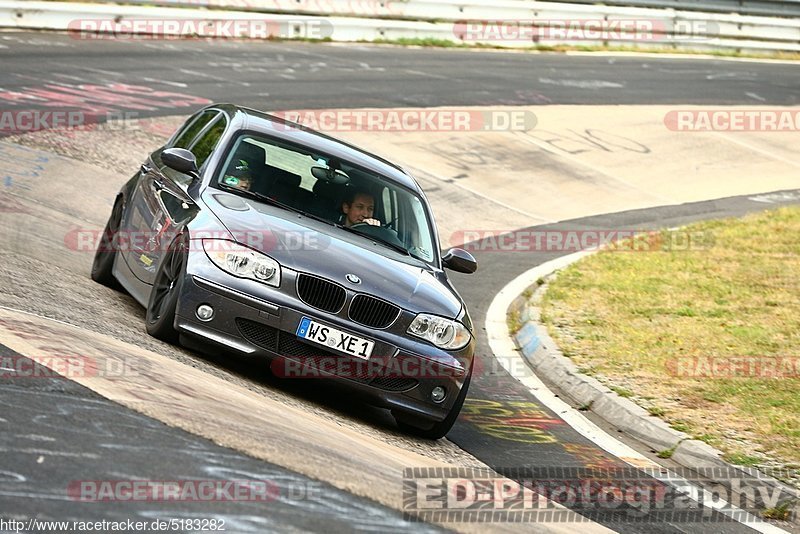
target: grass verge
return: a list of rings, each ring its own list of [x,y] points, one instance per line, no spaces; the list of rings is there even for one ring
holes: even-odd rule
[[[705,222],[686,227],[686,235],[711,236],[702,247],[661,247],[656,251],[636,252],[625,246],[590,256],[562,271],[550,285],[542,300],[542,316],[556,340],[579,368],[591,368],[594,375],[646,407],[653,416],[660,417],[689,434],[722,449],[733,463],[776,467],[800,463],[800,238],[800,207],[786,207],[741,218]],[[659,242],[674,243],[666,234]]]
[[[771,59],[791,61],[800,61],[800,53],[787,51],[774,51],[759,53],[745,51],[741,49],[722,49],[694,50],[690,49],[624,46],[610,45],[536,45],[524,47],[516,47],[487,43],[467,43],[438,38],[427,38],[418,38],[377,39],[369,41],[357,41],[362,43],[383,44],[402,46],[430,47],[435,48],[484,49],[564,53],[565,52],[612,52],[662,54],[703,55],[719,57],[747,58],[756,59]]]

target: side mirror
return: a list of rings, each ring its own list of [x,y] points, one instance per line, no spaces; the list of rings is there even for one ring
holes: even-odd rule
[[[474,273],[477,269],[477,262],[473,256],[468,252],[460,248],[452,248],[443,257],[442,259],[444,267],[459,272],[469,274]]]
[[[188,150],[181,148],[170,148],[163,151],[161,155],[161,159],[166,166],[176,171],[190,176],[194,179],[199,179],[199,173],[195,156]]]

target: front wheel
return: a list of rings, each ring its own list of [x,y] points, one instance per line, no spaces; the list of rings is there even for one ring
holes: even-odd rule
[[[467,376],[456,400],[450,411],[444,420],[436,423],[429,427],[422,428],[405,418],[400,414],[393,414],[400,429],[407,433],[428,439],[438,439],[444,437],[450,430],[456,421],[465,401],[471,378],[471,370],[469,376]]]
[[[174,344],[178,343],[178,333],[174,328],[175,315],[178,301],[182,287],[188,252],[188,247],[185,235],[179,235],[169,247],[160,263],[150,295],[146,311],[146,329],[149,335],[166,342]]]

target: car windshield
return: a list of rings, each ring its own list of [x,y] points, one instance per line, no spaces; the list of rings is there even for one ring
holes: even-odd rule
[[[216,181],[218,187],[233,192],[242,191],[243,195],[305,213],[315,218],[343,228],[424,261],[433,263],[435,249],[431,223],[423,200],[416,194],[379,175],[367,171],[348,162],[277,141],[265,136],[246,134],[238,138],[229,153]]]

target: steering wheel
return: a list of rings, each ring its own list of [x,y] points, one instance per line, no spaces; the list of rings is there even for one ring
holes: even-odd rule
[[[351,225],[351,228],[369,226],[377,228],[381,228],[388,229],[400,218],[395,218],[395,219],[384,224],[376,225],[372,225],[368,223],[360,222]]]
[[[376,228],[386,228],[386,226],[382,225],[374,225],[367,223],[363,222],[359,222],[351,225],[351,228],[369,227]]]

